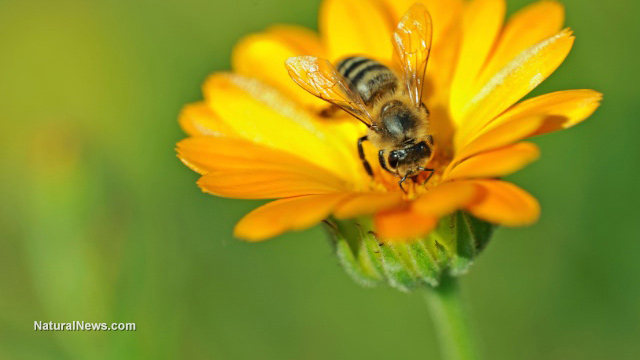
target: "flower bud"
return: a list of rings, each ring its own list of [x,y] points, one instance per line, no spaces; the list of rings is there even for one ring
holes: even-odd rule
[[[324,222],[333,242],[340,263],[348,274],[357,282],[364,286],[373,286],[384,282],[402,291],[407,291],[424,286],[437,287],[444,275],[458,276],[467,272],[474,259],[486,246],[492,234],[494,226],[478,219],[461,210],[448,216],[441,218],[435,230],[423,238],[402,242],[382,242],[376,237],[370,218],[346,220],[331,219]]]

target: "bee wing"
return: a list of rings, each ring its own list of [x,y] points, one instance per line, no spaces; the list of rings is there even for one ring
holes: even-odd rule
[[[305,90],[314,95],[343,109],[364,123],[367,127],[371,127],[373,120],[362,98],[355,92],[351,90],[346,81],[329,61],[312,56],[298,56],[289,58],[285,64],[289,74],[294,81]]]
[[[411,99],[416,106],[420,106],[422,101],[422,95],[426,70],[430,52],[432,39],[432,22],[431,17],[426,7],[419,3],[415,3],[407,12],[398,24],[394,34],[394,47],[397,57],[401,63],[403,74],[403,79]]]

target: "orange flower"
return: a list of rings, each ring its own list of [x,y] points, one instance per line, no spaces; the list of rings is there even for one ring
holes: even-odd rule
[[[408,181],[406,195],[397,185],[398,178],[385,172],[372,160],[374,177],[366,173],[358,156],[356,142],[366,131],[365,127],[343,112],[328,119],[320,113],[328,104],[307,93],[290,79],[283,63],[291,56],[312,55],[334,61],[350,55],[361,54],[392,64],[392,34],[396,25],[413,1],[381,0],[325,0],[320,11],[320,34],[295,26],[277,26],[245,38],[235,47],[233,55],[233,73],[217,73],[210,76],[203,88],[205,100],[185,107],[180,117],[181,126],[191,136],[178,144],[178,153],[183,162],[202,175],[198,183],[204,191],[218,196],[247,199],[277,199],[249,213],[235,227],[235,236],[254,241],[267,239],[287,231],[305,229],[329,217],[340,219],[372,216],[376,233],[383,240],[408,240],[422,237],[436,228],[439,219],[460,209],[491,223],[513,226],[529,224],[537,220],[540,211],[537,200],[515,185],[498,179],[520,169],[539,157],[537,146],[523,140],[532,136],[572,127],[592,114],[599,105],[602,94],[591,90],[560,91],[518,102],[545,79],[560,65],[571,49],[574,39],[570,30],[563,30],[564,8],[556,1],[539,1],[518,12],[503,24],[505,0],[423,0],[433,19],[433,42],[427,75],[424,101],[431,111],[430,121],[435,143],[435,156],[429,164],[436,171],[427,184]],[[376,149],[368,146],[365,153],[369,159],[376,159]]]

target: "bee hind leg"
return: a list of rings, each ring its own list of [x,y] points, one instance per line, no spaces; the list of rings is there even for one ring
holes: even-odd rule
[[[319,112],[319,115],[324,118],[333,118],[337,114],[340,109],[338,106],[331,104],[331,105],[323,109]]]
[[[373,177],[373,172],[370,164],[366,158],[363,147],[362,143],[365,141],[369,141],[367,136],[362,136],[364,137],[359,138],[357,142],[358,152],[360,158],[365,169],[369,176]]]

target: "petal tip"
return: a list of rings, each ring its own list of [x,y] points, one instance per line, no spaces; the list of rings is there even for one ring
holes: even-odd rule
[[[234,227],[233,236],[238,239],[249,242],[258,242],[270,239],[277,235],[266,235],[254,232],[250,230],[245,229],[240,222]]]

